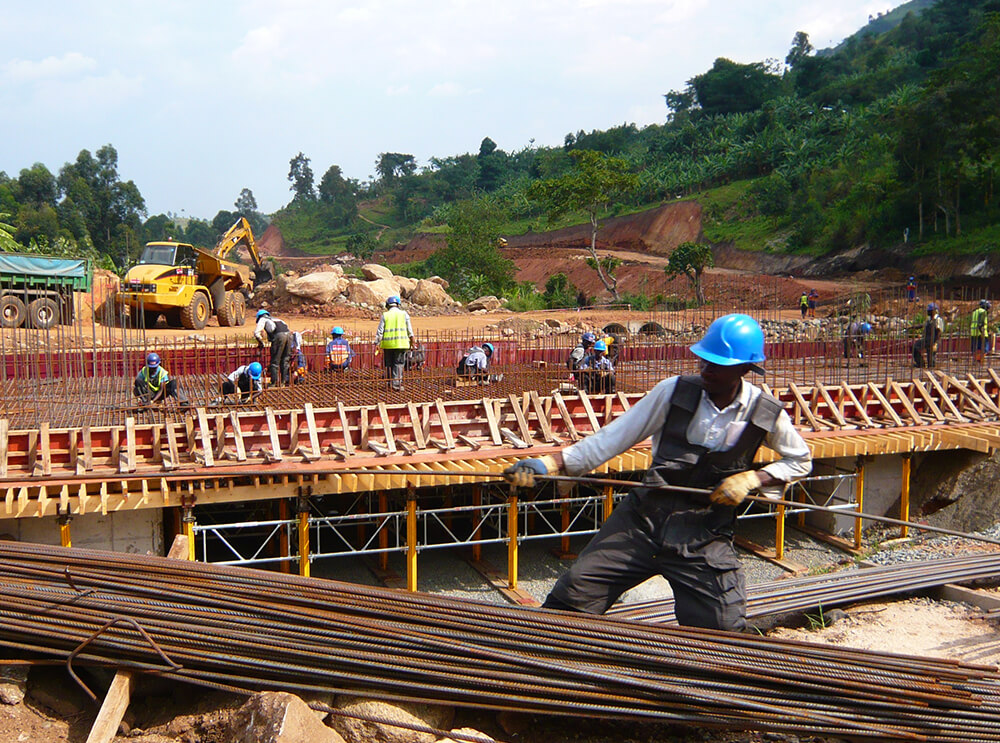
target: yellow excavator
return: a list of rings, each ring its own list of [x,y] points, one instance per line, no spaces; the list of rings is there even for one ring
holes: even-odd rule
[[[246,301],[252,289],[272,278],[272,273],[263,265],[249,222],[241,216],[211,251],[173,241],[151,242],[147,243],[136,265],[127,272],[117,299],[122,311],[127,311],[133,323],[152,328],[163,314],[169,326],[196,329],[204,328],[211,314],[216,314],[220,326],[241,326],[246,318]],[[241,244],[246,247],[253,263],[252,267],[230,261],[227,257]]]

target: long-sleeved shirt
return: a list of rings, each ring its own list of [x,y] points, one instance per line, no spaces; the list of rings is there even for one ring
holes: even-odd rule
[[[486,371],[489,365],[489,358],[481,347],[474,347],[464,358],[464,366],[478,371]]]
[[[606,356],[587,355],[580,364],[579,368],[585,370],[605,371],[614,372],[614,365],[610,359]]]
[[[652,436],[653,451],[657,451],[678,377],[672,377],[662,381],[628,411],[597,432],[563,451],[564,468],[570,476],[582,475]],[[734,402],[722,410],[718,410],[705,391],[687,429],[688,442],[706,447],[711,451],[724,451],[734,446],[745,427],[756,400],[762,393],[760,389],[744,380]],[[786,483],[807,475],[812,469],[811,455],[805,442],[792,424],[787,412],[782,410],[773,431],[765,436],[765,444],[781,457],[761,469],[776,479]],[[780,487],[763,488],[766,495],[780,495]]]
[[[259,319],[255,327],[254,336],[262,342],[268,339],[275,329],[276,325],[276,321],[269,316],[264,315]]]

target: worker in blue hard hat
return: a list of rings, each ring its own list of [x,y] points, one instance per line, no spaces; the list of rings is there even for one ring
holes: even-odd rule
[[[607,394],[615,391],[615,367],[608,355],[608,346],[606,340],[602,339],[595,342],[589,354],[584,358],[575,374],[579,387],[590,393]]]
[[[844,357],[847,361],[847,365],[850,366],[852,359],[858,359],[862,360],[860,365],[864,366],[866,338],[872,329],[871,324],[866,321],[860,320],[855,320],[848,323],[845,327],[843,342],[843,349]]]
[[[267,309],[261,309],[256,314],[256,324],[254,334],[259,348],[263,350],[266,340],[270,345],[270,355],[269,372],[271,385],[290,384],[291,340],[288,325],[282,320],[273,318]]]
[[[344,337],[345,333],[341,326],[334,326],[331,331],[331,339],[326,345],[327,368],[333,371],[344,371],[349,368],[355,355],[348,340]]]
[[[147,355],[145,363],[135,379],[133,390],[142,405],[157,404],[163,402],[168,398],[174,398],[183,405],[187,405],[187,398],[183,390],[176,380],[172,379],[161,363],[161,357],[156,352],[152,352]]]
[[[613,512],[567,573],[561,577],[543,604],[547,608],[603,614],[624,592],[654,575],[662,575],[672,585],[677,620],[684,625],[739,631],[745,627],[745,591],[740,562],[732,543],[737,507],[752,490],[763,489],[765,494],[780,493],[781,485],[811,472],[811,453],[779,400],[742,378],[750,371],[761,372],[765,358],[763,330],[753,318],[739,313],[717,318],[691,350],[700,360],[700,374],[666,378],[615,421],[559,453],[521,461],[504,471],[514,486],[531,487],[537,475],[583,475],[652,436],[652,463],[643,481]],[[756,470],[753,465],[754,455],[763,444],[776,453],[776,460]],[[705,489],[704,495],[655,487],[672,486]]]
[[[460,377],[464,377],[482,384],[486,384],[503,380],[501,375],[490,375],[489,370],[495,351],[492,343],[486,342],[478,346],[474,346],[464,353],[457,365],[456,372]]]
[[[223,382],[221,390],[223,398],[240,392],[240,402],[249,402],[263,390],[263,366],[257,361],[237,367],[233,372],[231,372]]]

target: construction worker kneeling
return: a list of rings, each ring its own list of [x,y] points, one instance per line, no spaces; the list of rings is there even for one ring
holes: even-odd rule
[[[456,368],[456,372],[459,376],[481,384],[487,384],[503,380],[502,375],[490,374],[489,369],[494,353],[494,346],[487,342],[479,346],[474,346],[462,356]]]
[[[811,453],[779,401],[742,378],[750,371],[761,373],[760,363],[764,361],[764,336],[760,325],[748,315],[732,314],[717,318],[691,350],[701,361],[701,375],[675,376],[664,380],[614,422],[559,453],[523,460],[504,471],[514,486],[531,487],[536,476],[562,474],[581,476],[652,436],[653,461],[642,482],[610,516],[567,573],[560,578],[544,603],[545,608],[602,614],[627,590],[655,575],[663,575],[673,590],[677,621],[684,625],[738,631],[746,627],[746,598],[741,564],[733,545],[737,507],[751,491],[761,488],[767,495],[780,495],[782,484],[807,475],[811,469]],[[759,469],[753,469],[754,454],[764,444],[778,454],[776,460]],[[672,487],[706,489],[706,495],[695,494]]]
[[[589,393],[605,394],[614,392],[616,388],[615,379],[615,366],[607,355],[607,346],[605,340],[597,340],[593,346],[590,353],[582,360],[575,374],[579,387]]]

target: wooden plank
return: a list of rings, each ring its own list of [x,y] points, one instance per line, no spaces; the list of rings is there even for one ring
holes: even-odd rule
[[[598,421],[590,399],[585,390],[581,389],[577,392],[582,403],[593,433],[600,430],[600,424]]]
[[[914,389],[921,397],[935,419],[939,422],[943,422],[947,419],[924,385],[918,379],[914,378],[911,382],[911,389]]]
[[[359,409],[359,427],[360,447],[367,450],[369,441],[369,410],[366,406]]]
[[[530,445],[519,437],[512,431],[509,428],[503,427],[499,429],[503,439],[511,444],[518,449],[529,448]]]
[[[314,410],[313,406],[311,402],[305,402],[304,409],[311,452],[310,459],[316,459],[320,458],[321,452],[316,424]]]
[[[92,442],[91,430],[89,425],[84,425],[82,429],[82,437],[84,450],[83,459],[83,467],[86,472],[92,471],[93,465]]]
[[[959,411],[937,379],[929,370],[925,370],[925,375],[931,385],[938,393],[941,399],[943,406],[960,422],[969,422],[967,418]]]
[[[6,478],[8,474],[8,444],[9,422],[6,418],[0,419],[0,477]]]
[[[110,686],[88,736],[85,743],[111,743],[118,734],[118,730],[129,704],[133,686],[133,678],[131,672],[125,670],[117,672]]]
[[[543,440],[547,443],[552,443],[554,438],[551,426],[537,391],[531,390],[529,394],[530,401],[536,417]]]
[[[616,392],[617,396],[623,408],[623,411],[626,412],[630,409],[630,404],[628,400],[626,395],[622,392]]]
[[[824,385],[818,384],[816,388],[826,404],[830,413],[834,418],[837,424],[842,428],[848,425],[836,403],[835,403]]]
[[[970,389],[961,381],[949,374],[941,373],[942,376],[963,395],[973,402],[980,412],[987,412],[996,415],[1000,415],[1000,411],[971,374],[967,376],[978,389]],[[985,406],[986,411],[982,411]]]
[[[216,459],[223,459],[225,452],[226,437],[225,428],[225,423],[226,417],[221,413],[214,416],[216,440],[213,454]]]
[[[536,443],[532,437],[521,403],[513,393],[510,397],[510,401],[519,430],[521,439],[533,447]]]
[[[477,441],[468,436],[460,433],[457,437],[461,442],[471,447],[474,451],[481,449],[481,444]]]
[[[882,406],[886,416],[897,426],[902,427],[904,424],[902,420],[894,410],[890,402],[874,383],[868,383],[867,387],[875,398],[877,399]]]
[[[455,442],[444,404],[442,398],[436,398],[434,404],[445,439],[445,443],[448,449],[455,449]],[[496,443],[499,444],[498,440]]]
[[[379,416],[385,437],[386,445],[390,453],[395,453],[397,450],[386,404],[380,400],[377,405]]]
[[[273,461],[282,461],[283,458],[274,411],[268,406],[265,411],[271,449],[270,453],[265,454]]]
[[[338,402],[337,405],[338,416],[340,420],[342,432],[344,439],[344,448],[349,455],[354,454],[355,448],[348,418],[345,407],[342,402]]]
[[[50,432],[50,427],[48,422],[43,422],[40,427],[40,441],[39,445],[41,449],[41,457],[42,476],[51,476],[51,455]]]
[[[120,461],[119,472],[134,472],[136,468],[136,449],[135,418],[130,416],[126,418],[125,434],[126,432],[126,446]]]
[[[207,415],[204,407],[199,407],[196,411],[198,426],[198,432],[201,440],[202,450],[205,462],[205,466],[213,467],[215,463],[212,451],[210,433],[208,428]]]
[[[552,394],[552,398],[563,420],[564,424],[571,439],[574,442],[578,441],[581,437],[577,430],[563,398],[560,393],[557,391]]]
[[[165,458],[163,465],[165,469],[169,470],[174,469],[179,466],[179,461],[178,446],[174,424],[168,421],[165,425],[166,430],[168,450],[167,455],[169,459],[169,464]]]
[[[237,461],[242,462],[246,461],[247,457],[244,438],[238,417],[235,411],[230,411],[229,416],[230,422],[233,432]]]
[[[300,427],[300,423],[297,411],[289,411],[289,440],[286,453],[293,457],[300,449],[299,445]]]
[[[414,443],[418,449],[422,449],[426,448],[426,441],[420,421],[419,413],[415,404],[411,401],[407,403],[407,409],[409,414]]]
[[[797,409],[807,420],[814,431],[819,431],[823,425],[813,414],[808,404],[804,398],[801,391],[794,382],[789,382],[788,387],[794,398],[797,404]]]
[[[490,432],[492,443],[498,446],[503,444],[503,440],[499,429],[496,412],[490,400],[483,397],[482,402]]]
[[[922,425],[924,421],[923,417],[919,414],[902,388],[899,383],[894,381],[890,383],[891,390],[896,394],[907,413],[915,425]]]

